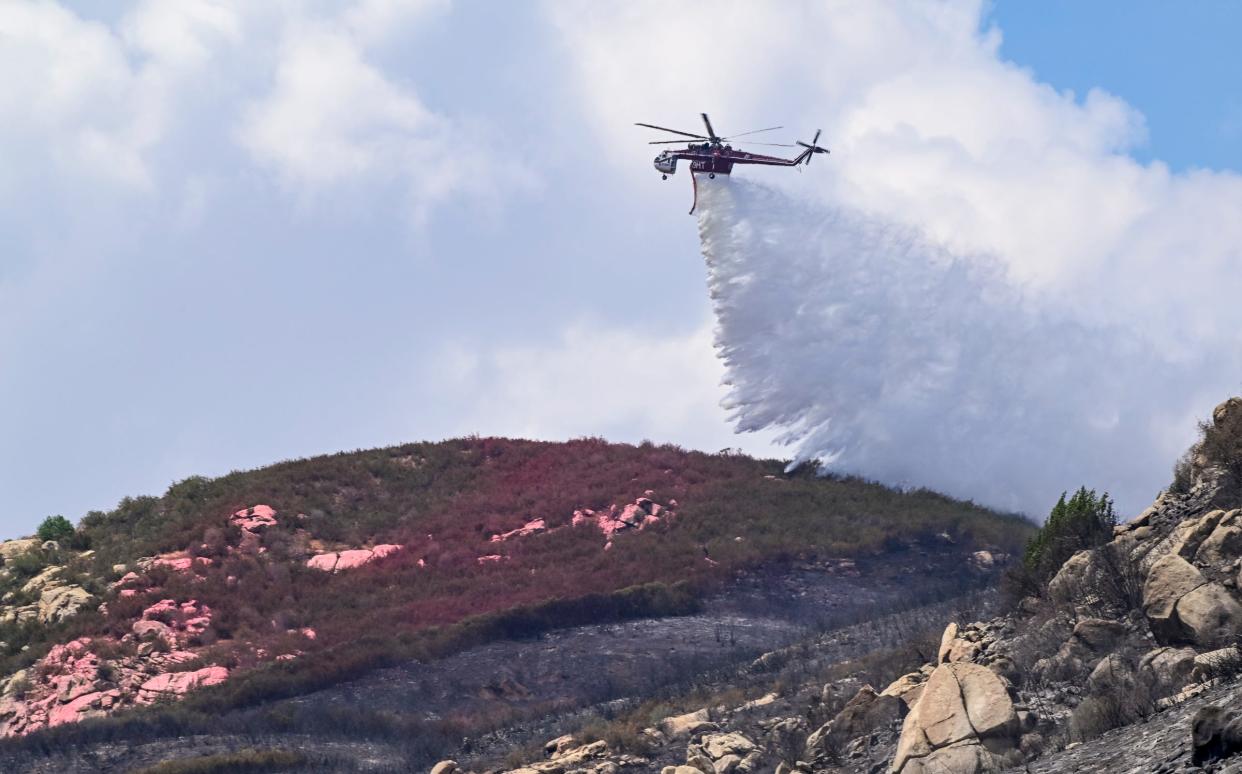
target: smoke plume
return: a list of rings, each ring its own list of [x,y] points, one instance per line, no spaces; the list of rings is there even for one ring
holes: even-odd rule
[[[954,256],[914,230],[846,209],[800,203],[771,188],[724,177],[699,180],[699,226],[716,321],[716,348],[726,367],[727,407],[738,432],[777,428],[799,461],[821,459],[831,470],[857,474],[903,487],[927,487],[1001,508],[1042,516],[1062,491],[1083,485],[1112,492],[1124,514],[1137,513],[1169,482],[1171,466],[1193,435],[1193,417],[1209,413],[1200,379],[1206,358],[1191,351],[1172,361],[1130,329],[1092,327],[1053,300],[1019,290],[1005,281],[1003,267],[985,256]]]

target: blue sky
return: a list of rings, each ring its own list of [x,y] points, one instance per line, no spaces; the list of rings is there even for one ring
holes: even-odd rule
[[[1237,77],[1242,68],[1238,29],[1242,28],[1242,5],[1226,0],[1205,0],[1176,4],[1151,0],[1102,0],[1097,2],[996,0],[987,19],[1003,31],[1002,55],[1033,70],[1039,78],[1059,88],[1084,94],[1092,87],[1101,87],[1125,99],[1146,117],[1149,141],[1133,153],[1142,160],[1160,159],[1175,169],[1198,167],[1242,169],[1242,84]]]
[[[1046,4],[792,2],[780,15],[753,3],[497,3],[412,0],[130,2],[112,5],[19,1],[0,4],[0,69],[24,74],[0,87],[0,405],[5,405],[0,443],[0,535],[19,535],[53,512],[74,518],[197,473],[212,475],[298,456],[470,433],[669,441],[704,449],[772,450],[771,433],[736,437],[719,402],[724,393],[687,179],[658,180],[639,120],[693,129],[700,109],[732,132],[783,122],[778,141],[809,136],[818,126],[835,155],[801,175],[759,172],[753,176],[809,198],[848,203],[915,225],[958,250],[996,253],[1018,281],[1050,289],[1099,286],[1117,254],[1167,240],[1204,255],[1202,275],[1186,270],[1174,281],[1201,282],[1228,262],[1236,201],[1233,175],[1184,176],[1188,168],[1236,169],[1237,61],[1220,5],[1198,4],[1164,20],[1159,4]],[[1176,335],[1176,310],[1145,318]],[[1184,442],[1188,416],[1168,430],[1173,447]],[[1143,304],[1146,286],[1119,294]],[[1194,318],[1195,335],[1220,321]],[[707,14],[711,35],[690,34]]]

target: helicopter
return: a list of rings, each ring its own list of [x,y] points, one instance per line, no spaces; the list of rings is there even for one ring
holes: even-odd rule
[[[697,205],[697,180],[694,173],[707,173],[709,178],[715,178],[716,174],[728,175],[735,164],[745,164],[794,167],[804,164],[809,165],[814,154],[831,152],[817,145],[821,130],[817,130],[810,143],[799,141],[794,144],[744,141],[745,144],[763,145],[777,147],[801,147],[805,149],[796,157],[791,159],[736,150],[726,142],[737,138],[784,128],[779,126],[753,130],[728,137],[721,137],[716,134],[707,113],[700,113],[708,134],[704,135],[643,123],[635,125],[679,135],[704,142],[688,142],[684,140],[661,140],[648,142],[653,145],[687,143],[685,148],[665,150],[655,157],[653,164],[664,180],[676,171],[678,159],[689,161],[692,181],[695,193],[695,200],[690,211],[692,215]]]

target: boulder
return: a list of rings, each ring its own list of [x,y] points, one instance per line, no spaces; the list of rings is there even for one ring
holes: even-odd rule
[[[140,641],[157,640],[163,640],[169,643],[175,643],[175,637],[170,627],[161,621],[145,620],[135,621],[131,629],[133,633]]]
[[[453,760],[444,760],[434,765],[430,771],[430,774],[455,774],[459,771],[457,762]]]
[[[744,756],[755,750],[756,746],[751,740],[739,733],[705,734],[700,744],[704,752],[714,761],[720,760],[728,755]]]
[[[947,626],[942,635],[938,653],[937,663],[945,663],[947,660],[958,634],[959,628],[957,622],[950,622]]]
[[[1191,641],[1203,647],[1221,647],[1236,640],[1242,629],[1242,607],[1224,587],[1212,581],[1195,589],[1178,600],[1176,614]]]
[[[1204,682],[1219,677],[1236,675],[1242,668],[1242,654],[1236,646],[1230,646],[1198,654],[1193,659],[1194,667],[1191,674],[1193,680],[1197,682]]]
[[[0,560],[4,560],[0,564],[8,561],[15,557],[29,552],[39,547],[40,541],[36,538],[21,538],[0,542]]]
[[[1093,653],[1103,653],[1112,649],[1113,645],[1125,636],[1128,631],[1127,625],[1119,621],[1096,618],[1082,618],[1075,624],[1071,637]]]
[[[1120,691],[1128,685],[1132,684],[1133,670],[1129,663],[1120,654],[1111,654],[1099,660],[1087,678],[1086,687],[1088,692],[1095,695],[1102,695]]]
[[[917,702],[922,693],[928,677],[925,672],[913,672],[901,676],[882,691],[881,696],[890,696],[900,699],[905,705],[907,709]]]
[[[877,694],[870,685],[866,685],[848,702],[836,716],[809,736],[806,742],[806,755],[810,760],[834,742],[843,742],[869,734],[878,729],[887,727],[900,720],[907,712],[906,703],[894,695]]]
[[[707,708],[703,708],[697,711],[677,716],[668,717],[660,721],[658,725],[659,730],[669,739],[685,739],[708,730],[716,730],[718,726],[710,721]]]
[[[95,598],[82,587],[73,585],[47,587],[40,595],[37,618],[41,623],[58,623],[75,615],[84,607],[90,604]]]
[[[1166,642],[1179,640],[1183,634],[1177,617],[1176,606],[1185,595],[1207,583],[1206,579],[1195,567],[1174,552],[1162,557],[1153,564],[1148,573],[1143,589],[1143,610],[1155,635]]]
[[[1192,559],[1200,547],[1213,532],[1225,516],[1225,511],[1217,509],[1209,512],[1197,518],[1184,520],[1176,527],[1171,536],[1171,552],[1185,559]]]
[[[970,663],[948,663],[937,667],[928,681],[921,696],[905,719],[892,768],[893,772],[949,771],[970,774],[999,770],[1000,760],[996,754],[1015,748],[1018,742],[1019,723],[1016,710],[1005,681],[988,668]]]
[[[1198,711],[1192,721],[1192,762],[1197,765],[1229,757],[1242,750],[1242,714],[1237,711],[1216,706],[1205,706]]]
[[[64,585],[58,580],[61,569],[59,566],[49,566],[23,584],[22,591],[27,594],[39,594],[46,588],[56,585]]]
[[[1194,554],[1194,561],[1197,565],[1204,566],[1222,567],[1231,564],[1242,552],[1242,519],[1238,519],[1242,511],[1234,509],[1224,514],[1213,530],[1201,543]]]
[[[1049,582],[1048,590],[1051,597],[1058,602],[1066,603],[1074,601],[1080,597],[1092,565],[1092,552],[1088,550],[1082,550],[1071,556],[1062,566]]]
[[[1185,647],[1178,648],[1165,646],[1154,649],[1143,656],[1139,663],[1139,672],[1161,689],[1177,689],[1186,685],[1190,680],[1195,666],[1196,652],[1193,648]]]
[[[147,680],[140,686],[138,697],[139,703],[148,703],[165,698],[175,698],[197,688],[218,684],[226,680],[229,673],[227,668],[220,666],[212,666],[190,672],[168,673],[158,675]]]

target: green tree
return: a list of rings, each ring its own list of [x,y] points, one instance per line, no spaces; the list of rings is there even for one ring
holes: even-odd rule
[[[1096,492],[1082,487],[1068,500],[1064,492],[1052,510],[1045,524],[1027,544],[1023,565],[1031,580],[1042,589],[1069,557],[1080,550],[1097,547],[1111,540],[1117,520],[1113,503],[1107,493],[1097,496]]]
[[[62,515],[54,515],[46,518],[39,526],[36,533],[39,539],[43,541],[53,540],[58,542],[67,540],[73,537],[75,533],[75,526]]]

